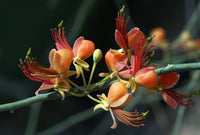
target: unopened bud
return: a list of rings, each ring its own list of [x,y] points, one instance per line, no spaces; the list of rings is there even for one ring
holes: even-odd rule
[[[26,54],[25,59],[27,60],[32,56],[31,49],[32,48],[29,48]]]
[[[102,54],[103,55],[101,50],[100,49],[96,49],[93,54],[93,61],[98,63],[102,58]]]
[[[153,51],[149,56],[150,59],[153,59],[155,56],[155,51]]]
[[[198,91],[197,92],[196,90],[195,95],[200,95],[200,90]]]
[[[145,111],[147,112],[142,113],[142,117],[146,117],[149,112],[150,111]]]
[[[149,42],[153,41],[152,40],[155,36],[156,35],[148,37],[147,36],[147,41]]]
[[[125,10],[124,12],[125,8],[125,6],[123,5],[124,6],[120,9],[119,13],[122,14],[124,14]]]
[[[58,28],[62,28],[64,20],[63,22],[63,20],[58,24]]]

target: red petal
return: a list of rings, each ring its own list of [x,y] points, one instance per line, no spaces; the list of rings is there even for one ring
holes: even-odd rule
[[[162,91],[162,94],[163,98],[167,104],[171,106],[172,108],[176,109],[177,108],[177,104],[175,100],[171,97],[164,91]]]
[[[117,29],[115,32],[115,39],[118,45],[124,50],[128,49],[127,48],[127,45],[123,36]]]
[[[170,73],[166,74],[160,76],[160,83],[159,81],[160,86],[164,88],[165,89],[171,88],[175,86],[176,85],[178,81],[180,76],[175,72]]]

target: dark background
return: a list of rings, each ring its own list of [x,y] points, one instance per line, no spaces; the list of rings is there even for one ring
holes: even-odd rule
[[[168,41],[172,41],[177,38],[179,34],[183,29],[199,1],[197,0],[190,0],[190,3],[186,0],[128,0],[126,1],[120,0],[53,0],[2,0],[0,3],[0,15],[1,19],[0,24],[1,28],[0,33],[0,104],[15,101],[33,96],[41,83],[31,81],[25,77],[18,67],[20,57],[24,58],[29,47],[32,47],[32,54],[37,57],[40,64],[47,67],[49,66],[48,58],[48,54],[51,49],[55,47],[51,34],[50,29],[56,27],[61,20],[64,20],[64,26],[67,33],[67,40],[71,46],[78,36],[83,36],[87,39],[91,40],[95,43],[96,47],[102,49],[104,55],[109,48],[117,49],[118,47],[114,40],[115,20],[118,11],[124,3],[126,6],[126,16],[130,16],[130,21],[128,25],[128,29],[134,26],[138,27],[148,36],[151,29],[158,26],[161,26],[166,29]],[[168,122],[165,126],[161,126],[156,120],[157,114],[152,112],[145,127],[137,128],[132,128],[122,124],[115,130],[110,129],[112,122],[111,118],[108,113],[104,112],[85,121],[81,122],[70,128],[58,133],[59,135],[74,134],[87,134],[95,132],[99,134],[152,134],[156,135],[163,134],[169,134],[171,133],[177,112],[167,106],[163,110],[165,115]],[[95,104],[86,98],[67,97],[64,101],[59,100],[55,100],[44,102],[40,111],[39,120],[36,129],[36,133],[55,125],[65,119],[75,114],[95,105]],[[27,130],[29,121],[30,107],[25,107],[12,112],[0,112],[0,134],[5,135],[11,134],[14,135],[30,134]],[[146,109],[153,110],[153,102],[149,104],[139,103],[136,107],[138,110],[145,111]],[[97,72],[106,72],[106,67],[102,59],[101,66],[97,67]],[[186,131],[196,131],[196,122]],[[198,32],[193,37],[194,39],[200,36],[199,27],[196,28]],[[197,105],[191,108],[194,110],[200,107],[199,102]],[[162,101],[160,105],[166,106]],[[184,122],[181,128],[184,129]],[[186,117],[186,121],[191,119]],[[199,110],[196,110],[199,114]]]

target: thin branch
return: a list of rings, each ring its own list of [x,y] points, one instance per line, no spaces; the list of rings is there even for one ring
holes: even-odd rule
[[[159,68],[155,70],[158,75],[160,75],[172,72],[181,72],[193,70],[199,70],[200,68],[200,62],[196,63],[192,63],[178,64],[169,64],[165,67]]]
[[[62,96],[57,92],[50,92],[52,93],[41,94],[37,96],[32,97],[18,101],[10,103],[8,103],[0,105],[0,112],[3,111],[7,111],[16,110],[16,109],[24,107],[37,102],[41,102],[49,100],[58,99],[60,98],[61,100]],[[194,70],[200,70],[200,63],[187,63],[185,64],[171,64],[165,67],[159,68],[154,71],[156,71],[158,75],[160,75],[172,72],[180,72]],[[102,89],[106,89],[114,82],[112,81],[116,81],[114,77],[114,79],[110,79],[105,82],[103,82],[93,90],[95,91],[104,90]],[[78,89],[74,88],[70,90],[76,93],[77,90]],[[93,85],[95,85],[94,83]]]

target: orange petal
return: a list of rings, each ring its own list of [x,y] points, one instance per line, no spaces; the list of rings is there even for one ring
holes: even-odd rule
[[[95,50],[95,46],[93,42],[89,40],[82,40],[81,45],[79,45],[79,47],[77,51],[77,57],[81,58],[82,60],[86,59],[92,55]]]
[[[138,29],[140,28],[136,28],[136,27],[132,29],[128,32],[128,48],[130,48],[133,52],[135,49],[136,45],[137,45],[139,40],[143,38],[145,38],[145,36],[143,32]],[[146,43],[146,39],[143,41],[142,41],[141,45],[144,45]]]
[[[136,73],[135,78],[136,83],[137,83],[143,86],[148,88],[152,88],[156,86],[158,81],[158,77],[153,67],[147,67],[149,68],[144,68],[140,70]]]
[[[175,72],[170,73],[166,74],[160,76],[160,78],[159,85],[165,89],[171,88],[175,86],[176,85],[178,81],[180,76]]]
[[[39,89],[35,92],[35,95],[38,95],[39,93],[39,91],[53,88],[55,84],[50,84],[42,83],[42,84]]]
[[[119,105],[123,105],[125,103],[127,104],[126,100],[127,101],[129,101],[130,96],[128,95],[126,94],[128,94],[128,90],[126,86],[121,82],[117,81],[119,82],[114,82],[111,86],[108,93],[108,102],[109,104],[113,104],[114,106]],[[126,97],[123,97],[124,96]]]
[[[60,74],[66,72],[71,64],[71,63],[73,59],[73,54],[71,50],[67,49],[60,49],[62,50],[56,51],[56,53],[54,55],[53,60],[53,64],[56,71]]]
[[[54,49],[52,49],[49,54],[49,61],[52,68],[55,69],[54,66],[55,68],[53,61],[54,56],[56,52],[56,50]]]
[[[76,58],[77,54],[79,48],[81,44],[84,39],[85,38],[81,36],[81,37],[78,38],[75,42],[73,46],[73,53]]]
[[[121,52],[115,53],[112,52],[112,50],[111,50],[107,51],[107,52],[105,56],[106,66],[107,64],[107,66],[110,71],[116,71],[116,65],[118,62],[127,63],[127,55],[126,54]]]

